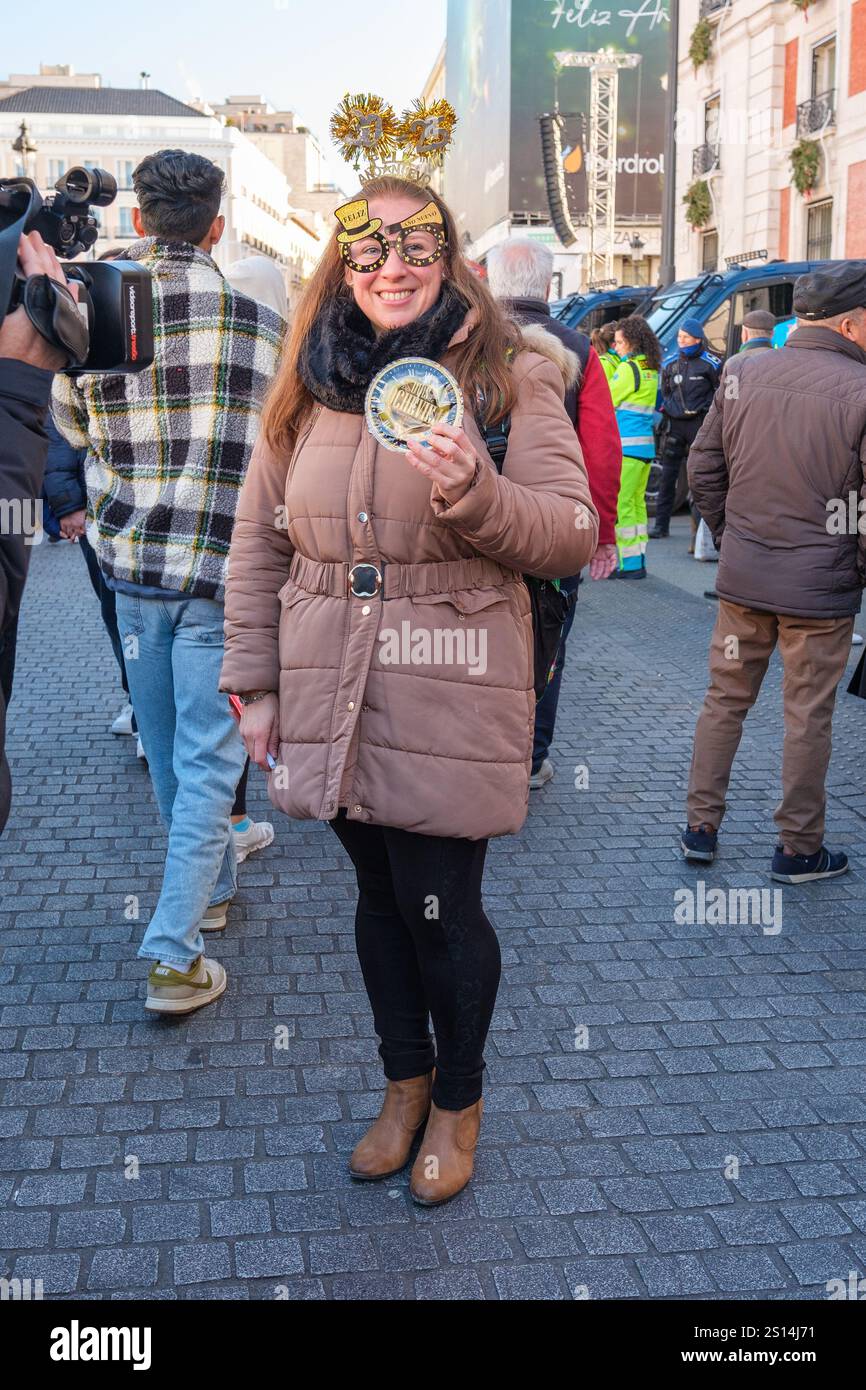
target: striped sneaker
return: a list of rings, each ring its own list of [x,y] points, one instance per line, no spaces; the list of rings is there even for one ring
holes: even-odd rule
[[[149,973],[145,1010],[166,1014],[185,1014],[196,1010],[215,1001],[226,989],[227,979],[225,969],[216,961],[200,956],[185,973],[159,962],[154,962]]]
[[[835,877],[848,872],[849,862],[845,853],[828,851],[824,846],[811,855],[787,854],[782,844],[776,846],[771,868],[771,878],[776,881],[789,884],[801,884]]]

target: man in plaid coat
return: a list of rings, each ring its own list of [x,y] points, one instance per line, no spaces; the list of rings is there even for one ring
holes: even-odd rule
[[[263,397],[277,367],[284,325],[278,313],[231,289],[209,254],[225,230],[219,208],[225,175],[209,159],[177,150],[163,150],[142,160],[132,177],[139,204],[132,216],[139,237],[123,254],[147,267],[153,279],[155,353],[153,365],[138,374],[56,377],[52,405],[56,425],[74,446],[87,448],[88,536],[108,585],[115,591],[117,615],[132,700],[168,842],[162,890],[138,954],[152,962],[146,1007],[157,1012],[185,1013],[211,1002],[226,988],[224,967],[204,957],[203,931],[222,930],[237,880],[229,817],[246,756],[224,697],[217,693],[223,646],[223,602],[226,565],[237,500],[255,440]]]

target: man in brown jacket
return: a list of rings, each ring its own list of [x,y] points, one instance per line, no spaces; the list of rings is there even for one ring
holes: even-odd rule
[[[688,793],[688,823],[681,842],[686,858],[710,863],[714,857],[730,774],[746,714],[757,698],[773,649],[778,644],[784,667],[783,797],[775,815],[780,840],[772,862],[772,878],[795,884],[835,876],[848,870],[847,857],[824,848],[825,778],[831,752],[831,725],[836,688],[845,667],[866,574],[866,539],[858,526],[866,495],[866,260],[834,263],[797,280],[793,299],[798,325],[783,350],[744,354],[727,363],[722,383],[690,454],[688,473],[694,499],[721,552],[716,588],[721,602],[710,650],[710,686],[697,724]]]

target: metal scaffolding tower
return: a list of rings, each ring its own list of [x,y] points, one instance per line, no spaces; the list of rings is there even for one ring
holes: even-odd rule
[[[641,55],[602,49],[597,52],[564,51],[554,54],[558,68],[581,67],[590,69],[589,147],[587,157],[589,248],[589,282],[595,282],[614,279],[615,204],[616,194],[618,84],[620,69],[634,69],[641,61]]]

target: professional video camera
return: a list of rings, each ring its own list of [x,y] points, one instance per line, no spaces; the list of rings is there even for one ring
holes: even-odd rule
[[[116,197],[117,183],[106,170],[71,167],[55,184],[56,193],[44,200],[32,180],[22,177],[0,180],[0,326],[6,315],[22,304],[41,335],[68,354],[70,375],[92,372],[128,373],[143,370],[153,362],[153,324],[151,278],[144,266],[122,259],[63,265],[67,279],[78,283],[77,311],[66,293],[46,276],[33,276],[27,281],[18,268],[18,248],[21,234],[36,229],[59,256],[74,257],[91,248],[100,234],[91,207],[107,207]],[[84,318],[88,332],[82,332]]]

